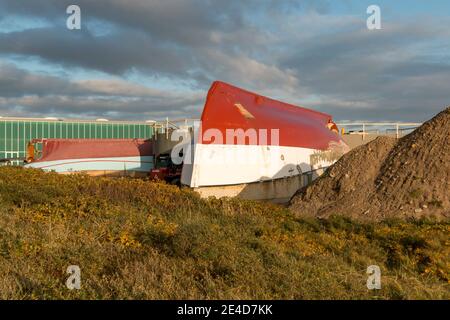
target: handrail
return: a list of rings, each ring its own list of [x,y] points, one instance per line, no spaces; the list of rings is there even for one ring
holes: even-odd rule
[[[363,141],[365,136],[365,135],[369,133],[366,132],[366,126],[394,126],[395,128],[396,129],[391,129],[396,131],[396,138],[400,137],[399,131],[401,130],[400,127],[411,126],[418,127],[422,125],[422,123],[406,122],[341,122],[336,124],[340,127],[357,126],[363,127],[362,128],[362,135]],[[407,128],[412,130],[416,128]],[[389,130],[389,129],[386,129],[386,131]]]
[[[341,122],[336,124],[339,126],[359,126],[363,125],[378,126],[387,126],[391,125],[408,126],[419,126],[423,124],[421,123],[407,122]]]

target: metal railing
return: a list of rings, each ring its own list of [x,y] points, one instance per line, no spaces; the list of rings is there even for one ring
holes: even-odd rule
[[[182,126],[186,127],[193,126],[193,122],[198,121],[200,120],[198,119],[189,118],[177,119],[169,119],[167,116],[166,120],[160,121],[156,121],[149,125],[156,131],[154,132],[165,133],[166,135],[166,140],[167,138],[168,140],[170,131],[180,129],[181,125]]]
[[[368,134],[374,130],[367,130],[367,127],[384,128],[385,132],[391,131],[395,131],[396,138],[400,138],[400,132],[407,130],[413,130],[418,127],[422,125],[422,123],[406,122],[341,122],[336,125],[341,128],[351,127],[362,128],[361,130],[357,131],[358,134],[362,134],[364,140],[364,136]],[[377,132],[382,130],[378,129]]]

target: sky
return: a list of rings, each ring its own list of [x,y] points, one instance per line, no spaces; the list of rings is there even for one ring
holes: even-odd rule
[[[133,120],[199,118],[211,83],[220,80],[280,100],[331,114],[338,121],[425,121],[450,104],[450,1],[328,0],[126,0],[0,0],[0,116]],[[81,30],[69,30],[65,24],[69,16],[65,10],[74,3],[81,8]],[[381,12],[381,30],[369,30],[366,25],[368,5],[379,5]]]

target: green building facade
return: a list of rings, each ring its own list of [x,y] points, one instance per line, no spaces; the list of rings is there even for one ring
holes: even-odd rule
[[[147,139],[152,137],[153,133],[153,127],[148,123],[143,122],[107,121],[81,121],[71,120],[69,121],[42,119],[1,118],[0,119],[0,159],[11,158],[25,158],[27,143],[33,139],[47,138],[86,139],[117,139],[140,138]],[[18,160],[12,163],[18,165],[23,162]]]

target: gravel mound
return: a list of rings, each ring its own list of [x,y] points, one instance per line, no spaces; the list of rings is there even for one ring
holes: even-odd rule
[[[299,190],[291,200],[290,206],[293,211],[301,215],[324,217],[332,215],[345,215],[355,218],[377,220],[392,217],[411,217],[434,216],[438,218],[450,218],[450,106],[410,134],[398,140],[387,137],[380,137],[365,145],[356,148],[345,155],[312,184]]]

